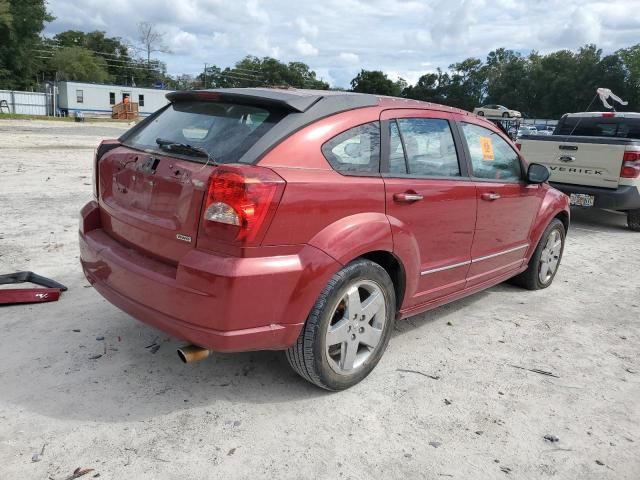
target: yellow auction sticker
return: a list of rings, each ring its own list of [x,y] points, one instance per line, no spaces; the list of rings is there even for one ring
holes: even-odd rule
[[[494,154],[493,150],[492,141],[490,137],[480,136],[480,143],[482,152],[482,156],[484,161],[494,161]]]

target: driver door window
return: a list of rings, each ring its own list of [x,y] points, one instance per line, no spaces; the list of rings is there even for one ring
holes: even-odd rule
[[[467,123],[461,123],[462,131],[468,147],[471,159],[473,177],[501,182],[518,182],[522,180],[522,166],[518,154],[500,135],[486,128]]]

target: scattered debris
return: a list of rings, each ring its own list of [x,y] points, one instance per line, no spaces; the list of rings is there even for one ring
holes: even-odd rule
[[[154,354],[159,350],[160,346],[161,345],[157,344],[149,348],[149,351],[153,354]]]
[[[561,378],[558,376],[551,372],[538,369],[531,369],[523,367],[510,364],[507,365],[515,368],[532,372],[557,378]]]
[[[435,448],[437,448],[442,445],[442,443],[437,441],[431,441],[430,440],[429,445]]]
[[[500,395],[504,395],[504,392],[500,391],[498,391],[499,396]]]
[[[444,400],[445,405],[451,405],[452,403],[452,401],[451,401],[446,398]]]
[[[228,451],[227,456],[230,456],[234,454],[236,450],[236,447],[232,448]]]
[[[600,460],[595,460],[595,463],[601,466],[604,466],[605,465],[604,462],[603,462]]]
[[[79,333],[82,331],[79,329],[73,329],[72,332]]]
[[[73,480],[80,477],[85,475],[95,470],[93,468],[81,469],[81,467],[79,467],[74,470],[73,474],[65,478],[64,480]]]
[[[40,453],[35,453],[32,457],[32,462],[38,462],[42,460],[42,458],[41,458],[44,454],[46,443],[43,445],[41,450]]]
[[[406,373],[413,373],[421,375],[429,378],[435,380],[439,380],[440,376],[435,375],[431,375],[417,370],[405,369],[396,369],[396,371]]]
[[[478,435],[482,435],[484,432],[480,430],[474,432],[476,433],[474,434]]]
[[[27,282],[39,285],[47,288],[28,288],[6,289],[0,290],[0,304],[36,303],[41,302],[57,301],[62,292],[66,291],[67,287],[53,280],[41,276],[29,271],[23,271],[10,274],[6,274],[0,275],[0,284],[14,284]]]
[[[88,358],[91,360],[95,360],[100,358],[104,355],[100,354],[95,354],[97,355],[93,355]]]
[[[506,474],[509,474],[511,471],[510,467],[502,466],[501,465],[500,470]]]
[[[453,324],[449,321],[447,321],[447,325],[449,326],[453,326]]]
[[[559,441],[559,439],[557,436],[550,434],[545,434],[543,438],[548,441],[554,443]]]
[[[637,372],[636,370],[629,367],[625,368],[625,372],[626,370],[627,372],[632,374],[636,374]]]
[[[103,336],[98,336],[97,338],[96,336],[96,341],[101,341],[105,340],[105,337]]]

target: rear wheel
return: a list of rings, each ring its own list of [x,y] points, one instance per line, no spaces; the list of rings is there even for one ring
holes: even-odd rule
[[[504,112],[502,115],[503,118],[509,118],[510,116],[508,112]]]
[[[542,236],[536,249],[529,262],[528,268],[519,275],[513,278],[511,282],[530,290],[536,290],[546,288],[551,285],[559,267],[564,249],[565,237],[566,232],[563,223],[556,217],[548,226]]]
[[[627,212],[627,218],[628,228],[633,231],[637,231],[640,232],[640,208],[635,210],[631,210]]]
[[[296,343],[286,351],[286,357],[292,368],[303,378],[320,387],[335,391],[349,388],[364,379],[378,363],[386,348],[391,334],[395,317],[395,294],[393,284],[388,274],[380,265],[362,258],[347,265],[331,279],[318,298]]]
[[[479,111],[476,113],[480,116],[485,116],[485,115],[484,111]]]

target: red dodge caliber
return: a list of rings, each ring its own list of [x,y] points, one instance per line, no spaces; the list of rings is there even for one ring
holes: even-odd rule
[[[508,137],[491,122],[457,109],[416,101],[343,92],[252,88],[170,93],[170,103],[116,140],[103,141],[95,157],[95,198],[82,209],[80,227],[81,262],[86,276],[100,294],[133,317],[191,343],[178,351],[184,362],[202,358],[211,351],[284,350],[293,369],[309,382],[332,391],[355,385],[372,371],[385,351],[396,319],[414,315],[509,279],[531,290],[550,286],[560,263],[569,221],[568,197],[547,185],[548,172],[543,165],[527,164]]]

